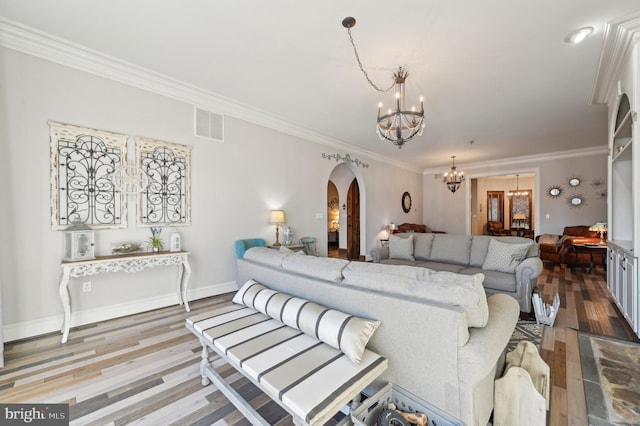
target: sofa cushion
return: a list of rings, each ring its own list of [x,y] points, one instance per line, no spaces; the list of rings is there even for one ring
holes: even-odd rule
[[[447,263],[427,261],[425,262],[421,262],[415,265],[420,266],[437,271],[443,271],[452,272],[456,273],[466,268],[467,266]]]
[[[347,280],[356,274],[361,274],[371,279],[376,279],[385,274],[390,275],[419,280],[424,280],[428,275],[431,272],[422,267],[417,267],[402,265],[376,263],[362,262],[352,262],[344,268],[343,273],[346,282]]]
[[[381,264],[394,265],[398,265],[415,266],[419,265],[421,262],[413,260],[394,259],[388,258],[386,259],[381,259],[380,262]]]
[[[515,273],[515,269],[526,257],[528,251],[532,243],[528,244],[512,244],[492,239],[489,244],[487,256],[482,266],[482,269],[501,272]]]
[[[375,331],[379,326],[381,322],[357,317],[319,305],[309,301],[270,289],[252,279],[246,282],[238,292],[234,295],[233,302],[247,306],[316,338],[329,345],[341,351],[355,363],[360,363],[365,347]]]
[[[472,237],[469,235],[455,235],[434,234],[434,238],[430,255],[429,260],[438,262],[453,263],[463,265],[468,265],[469,263],[470,250]]]
[[[415,260],[414,255],[414,240],[413,235],[409,235],[408,237],[404,238],[393,235],[389,235],[389,258],[394,259],[411,260]]]
[[[284,259],[287,257],[291,256],[291,253],[283,252],[265,247],[253,247],[244,252],[244,259],[250,260],[271,266],[281,267]]]
[[[517,283],[515,274],[495,271],[485,270],[474,267],[461,270],[458,274],[469,275],[474,275],[480,273],[484,274],[483,287],[486,289],[512,293],[517,291]]]
[[[475,235],[472,240],[470,255],[469,266],[474,267],[481,267],[485,260],[488,251],[488,247],[491,240],[496,237],[485,235]]]
[[[457,274],[450,272],[433,271],[423,267],[414,267],[394,265],[384,265],[359,262],[361,263],[352,262],[343,272],[345,277],[344,284],[381,292],[389,293],[448,304],[461,306],[465,312],[468,326],[473,327],[483,327],[488,319],[488,306],[486,302],[486,295],[482,283],[485,276],[481,273],[471,276]]]
[[[342,270],[349,264],[349,260],[332,258],[312,256],[301,254],[299,255],[291,255],[285,258],[282,263],[283,269],[318,278],[336,282],[342,281]]]
[[[416,260],[428,260],[430,255],[434,238],[434,234],[430,233],[426,233],[422,234],[414,234],[414,256]]]

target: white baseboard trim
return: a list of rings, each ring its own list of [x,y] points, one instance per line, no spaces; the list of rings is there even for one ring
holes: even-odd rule
[[[143,312],[177,304],[178,300],[176,293],[169,293],[164,295],[107,306],[71,313],[71,327],[89,324]],[[60,315],[12,324],[3,325],[3,334],[5,342],[28,338],[61,330],[64,315]],[[188,290],[187,297],[189,301],[200,299],[230,292],[237,291],[238,287],[234,280],[226,283],[222,283]]]

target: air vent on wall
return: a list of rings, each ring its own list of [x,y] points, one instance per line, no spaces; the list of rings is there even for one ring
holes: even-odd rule
[[[433,179],[436,180],[441,180],[443,177],[443,173],[434,173],[433,175]]]
[[[217,141],[224,142],[224,115],[218,114],[195,107],[195,135],[201,137]]]

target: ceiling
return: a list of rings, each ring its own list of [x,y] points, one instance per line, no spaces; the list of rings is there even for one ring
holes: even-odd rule
[[[640,11],[639,0],[539,0],[533,1],[493,0],[413,0],[390,2],[363,0],[308,2],[297,0],[176,1],[162,0],[0,0],[1,16],[202,89],[328,138],[420,169],[447,168],[454,154],[458,165],[606,145],[606,106],[590,104],[606,23]],[[410,70],[405,92],[409,103],[425,96],[426,131],[400,149],[379,139],[374,130],[378,102],[389,105],[393,94],[375,92],[359,69],[342,18],[352,15],[358,21],[352,32],[363,64],[373,82],[384,89],[392,83],[392,72],[400,65]],[[573,30],[588,25],[596,29],[582,44],[568,44],[565,39]]]

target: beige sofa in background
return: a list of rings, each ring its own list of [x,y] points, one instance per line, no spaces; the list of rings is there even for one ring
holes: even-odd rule
[[[538,245],[530,239],[518,237],[500,237],[480,235],[464,235],[421,233],[403,233],[391,235],[387,246],[373,249],[370,253],[373,262],[377,263],[423,267],[437,271],[449,271],[465,275],[484,274],[485,278],[483,284],[487,295],[499,293],[507,294],[518,300],[521,312],[531,312],[531,300],[533,289],[544,266],[539,257]],[[512,258],[513,253],[526,245],[524,253],[520,250],[521,258]],[[495,250],[490,250],[490,245],[499,248]],[[496,262],[491,262],[491,257],[495,258]],[[492,244],[492,239],[499,242]],[[512,246],[514,250],[507,250]],[[499,262],[504,258],[506,262]]]

